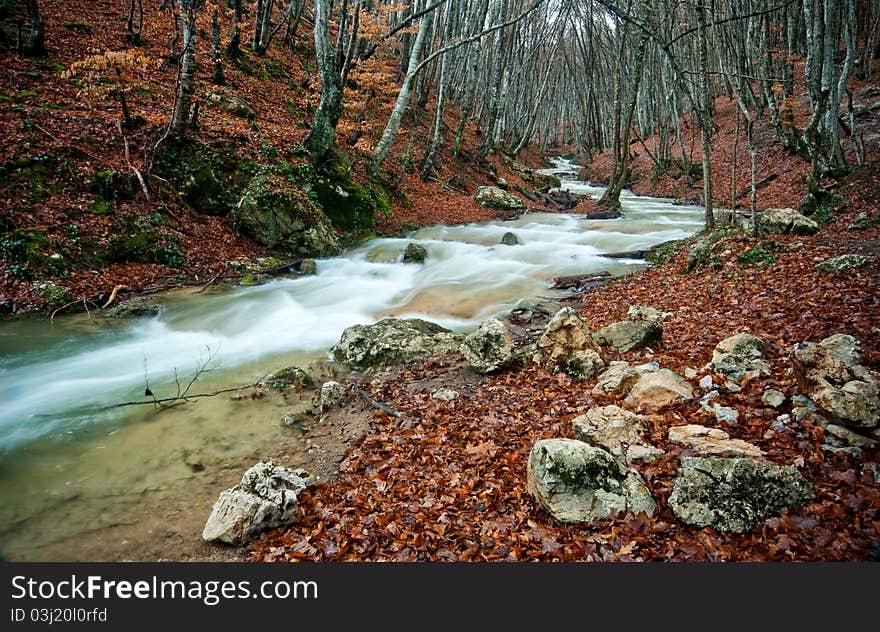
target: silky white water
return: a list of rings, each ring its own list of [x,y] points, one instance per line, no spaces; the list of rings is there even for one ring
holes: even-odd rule
[[[156,317],[112,321],[80,315],[48,321],[11,321],[0,325],[0,502],[9,508],[19,497],[27,468],[47,470],[72,467],[63,460],[77,461],[78,477],[91,480],[89,466],[82,458],[98,442],[112,441],[118,452],[145,422],[142,407],[104,409],[120,402],[143,399],[147,384],[158,398],[176,394],[175,371],[183,386],[210,357],[209,369],[191,389],[196,392],[240,384],[259,378],[272,368],[323,356],[349,325],[370,323],[387,316],[418,316],[457,330],[467,330],[486,318],[509,311],[518,301],[543,295],[556,276],[606,271],[622,275],[645,264],[639,260],[606,258],[603,254],[636,250],[692,234],[701,228],[702,208],[674,205],[668,200],[638,197],[625,192],[622,198],[624,217],[616,220],[589,220],[570,214],[529,213],[516,220],[423,228],[405,237],[374,239],[335,258],[318,261],[315,276],[279,278],[260,286],[171,294],[162,301],[163,311]],[[206,441],[222,442],[230,421],[216,418],[189,431],[165,419],[162,434],[181,432],[178,443]],[[137,479],[138,468],[162,468],[160,457],[129,454],[124,472]],[[403,264],[400,255],[410,242],[422,244],[428,251],[426,264]],[[140,428],[139,450],[160,452],[169,448],[158,435],[151,449],[150,428]],[[567,179],[563,187],[577,193],[599,195],[603,189]],[[556,168],[545,171],[565,175],[576,167],[565,160],[557,160]],[[505,232],[513,232],[521,244],[512,247],[498,244]],[[110,457],[102,457],[107,476],[119,476]],[[207,406],[204,399],[189,408],[210,406],[214,415],[224,415],[216,402]],[[57,484],[72,485],[61,475]]]

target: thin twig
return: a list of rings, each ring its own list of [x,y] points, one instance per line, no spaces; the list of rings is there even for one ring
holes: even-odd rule
[[[367,403],[372,407],[392,417],[401,418],[402,414],[395,410],[371,398],[368,393],[358,386],[354,386],[355,392]]]

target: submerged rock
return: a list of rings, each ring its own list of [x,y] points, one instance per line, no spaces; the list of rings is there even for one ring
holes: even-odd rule
[[[475,193],[475,200],[482,206],[489,208],[504,210],[521,210],[526,208],[525,203],[517,196],[505,191],[498,187],[490,186],[480,186]]]
[[[259,462],[245,472],[239,485],[222,492],[215,504],[203,530],[202,536],[205,541],[220,541],[232,544],[243,544],[264,530],[291,523],[299,517],[298,494],[312,483],[312,478],[303,470],[294,470],[276,465],[271,461]]]
[[[347,328],[343,333],[339,342],[331,348],[331,352],[337,361],[353,369],[361,370],[403,362],[427,355],[439,355],[457,352],[462,342],[462,336],[433,323],[419,319],[404,319],[386,318],[372,325],[357,325]]]
[[[518,237],[514,233],[510,232],[506,232],[502,237],[500,243],[503,245],[512,246],[520,244]]]
[[[534,356],[534,361],[552,372],[564,372],[577,378],[588,379],[596,375],[604,366],[599,347],[586,325],[572,308],[562,308],[549,322],[537,343],[537,351]]]
[[[406,248],[403,255],[403,263],[424,263],[427,258],[427,249],[422,245],[415,243],[409,243]]]
[[[462,354],[476,371],[480,373],[490,373],[507,367],[514,361],[514,343],[512,335],[502,322],[494,318],[483,322],[476,331],[466,336],[460,348]]]
[[[625,511],[636,514],[642,512],[650,516],[657,506],[638,472],[623,465],[609,452],[574,439],[548,439],[536,442],[530,453],[527,470],[527,482],[529,491],[539,504],[557,520],[568,523],[588,523],[617,511]]]
[[[811,486],[794,467],[742,458],[692,458],[683,458],[668,504],[676,516],[685,523],[699,527],[712,527],[719,531],[734,532],[746,531],[757,525],[766,517],[786,507],[797,507],[811,500],[814,494]]]

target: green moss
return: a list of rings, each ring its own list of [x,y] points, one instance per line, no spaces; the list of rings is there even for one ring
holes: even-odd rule
[[[113,236],[109,241],[107,249],[107,256],[110,262],[123,263],[156,263],[172,267],[180,267],[184,265],[186,260],[178,244],[170,237],[161,233],[150,223],[149,219],[128,217],[119,218],[114,227]]]
[[[737,262],[748,265],[757,265],[762,264],[771,265],[776,261],[773,253],[783,252],[785,248],[779,244],[771,240],[761,242],[756,246],[744,252],[737,256]]]
[[[56,278],[67,275],[68,266],[63,256],[56,252],[45,233],[39,230],[33,230],[15,229],[0,237],[0,258],[5,261],[11,274],[19,278]]]
[[[98,200],[89,205],[88,210],[89,213],[97,215],[109,215],[115,213],[115,208],[113,204],[102,200]]]
[[[35,284],[34,288],[38,295],[47,301],[49,308],[53,310],[73,302],[76,299],[70,291],[49,281]]]
[[[342,181],[322,180],[316,184],[314,188],[320,205],[334,226],[346,231],[359,232],[371,232],[374,226],[375,213],[380,212],[387,215],[390,211],[390,200],[386,192],[379,185],[374,184],[364,187],[350,181]]]
[[[104,169],[95,172],[92,176],[87,187],[88,191],[105,201],[113,201],[130,199],[139,191],[134,177],[128,174],[110,169]]]
[[[848,231],[858,231],[871,229],[877,226],[877,220],[863,212],[857,216],[857,217],[853,223],[848,226]]]

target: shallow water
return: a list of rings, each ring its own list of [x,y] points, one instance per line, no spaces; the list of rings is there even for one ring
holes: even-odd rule
[[[176,394],[175,372],[183,387],[204,366],[191,393],[253,382],[274,368],[323,358],[346,327],[390,316],[417,316],[463,331],[484,319],[510,310],[518,301],[543,295],[555,276],[605,271],[622,275],[645,265],[639,260],[609,259],[602,254],[635,250],[690,235],[701,228],[702,208],[623,194],[624,217],[617,220],[587,220],[576,215],[529,213],[516,220],[423,228],[403,238],[375,239],[338,257],[318,261],[316,276],[280,278],[260,286],[177,292],[164,296],[159,317],[113,321],[81,315],[47,321],[25,320],[0,324],[0,549],[14,559],[75,559],[84,554],[76,549],[85,534],[98,533],[112,525],[139,523],[139,507],[156,506],[142,501],[145,495],[179,497],[197,480],[202,504],[217,496],[215,471],[243,469],[264,455],[301,440],[278,421],[294,403],[275,395],[256,401],[232,401],[226,394],[158,412],[151,407],[101,409],[121,402],[143,399],[147,384],[158,398]],[[400,263],[403,250],[413,240],[426,247],[429,256],[425,265]],[[569,179],[563,188],[597,196],[603,189]],[[498,245],[505,232],[517,234],[520,246]],[[571,164],[560,160],[553,172],[571,170]]]

